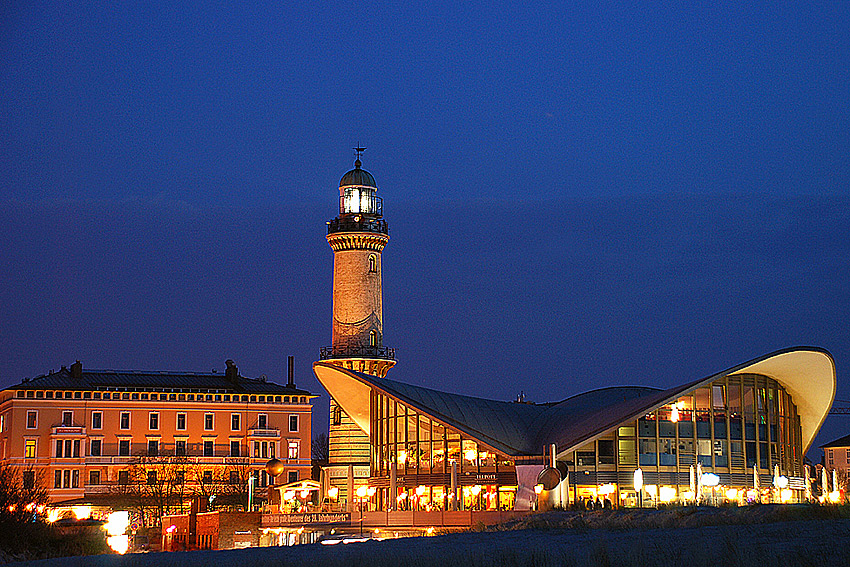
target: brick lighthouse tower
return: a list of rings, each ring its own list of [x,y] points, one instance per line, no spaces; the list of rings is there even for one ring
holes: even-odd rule
[[[387,224],[382,217],[382,199],[376,195],[377,187],[374,177],[361,167],[360,157],[365,148],[357,147],[354,168],[343,175],[339,185],[339,215],[328,223],[327,240],[334,253],[332,345],[321,349],[321,361],[382,378],[395,363],[394,350],[383,345],[382,308],[382,252],[389,238]],[[329,435],[330,467],[345,465],[368,467],[370,460],[369,438],[342,410],[331,398]]]

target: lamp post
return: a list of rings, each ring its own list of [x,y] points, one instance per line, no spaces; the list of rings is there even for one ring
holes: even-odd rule
[[[642,469],[639,468],[634,471],[633,481],[634,487],[637,493],[638,499],[638,504],[641,509],[642,507],[642,498],[643,478],[643,474]]]
[[[365,502],[367,498],[371,498],[375,494],[376,490],[374,487],[367,487],[366,485],[362,485],[356,490],[356,494],[358,498],[360,505],[360,537],[364,536],[363,535],[363,507]]]

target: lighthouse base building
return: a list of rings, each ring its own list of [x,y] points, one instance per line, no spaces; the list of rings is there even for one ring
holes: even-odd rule
[[[651,506],[663,503],[696,503],[798,502],[813,498],[803,458],[832,404],[836,387],[835,365],[829,352],[816,348],[791,348],[763,356],[711,376],[667,390],[644,387],[610,387],[584,393],[556,403],[505,402],[441,392],[317,362],[312,366],[318,379],[370,440],[368,489],[364,493],[367,509],[392,513],[458,511],[526,511],[552,505]]]

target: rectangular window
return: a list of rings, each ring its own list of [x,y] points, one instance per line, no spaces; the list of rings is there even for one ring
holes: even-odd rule
[[[62,480],[62,471],[60,470],[55,470],[54,473],[54,488],[61,488]]]
[[[72,456],[72,440],[68,439],[64,441],[65,445],[65,448],[64,452],[65,458],[71,458]]]
[[[130,439],[123,439],[119,441],[119,456],[130,456]]]
[[[23,489],[28,490],[35,488],[35,471],[31,470],[25,470],[22,474]]]
[[[253,444],[254,446],[254,458],[260,458],[260,442],[256,441],[255,440]]]
[[[258,429],[267,429],[268,423],[268,418],[267,414],[259,414],[258,416],[257,425]]]
[[[159,412],[151,412],[149,415],[149,430],[159,430]]]
[[[204,457],[210,457],[214,456],[214,441],[204,441],[203,444]]]
[[[56,441],[56,452],[55,457],[58,458],[63,458],[63,453],[64,455],[63,448],[64,444],[63,440],[60,439]]]
[[[96,470],[92,470],[91,472],[90,470],[89,483],[91,485],[99,485],[100,483],[100,471]]]
[[[72,426],[73,422],[73,412],[71,411],[63,411],[62,418],[62,425],[66,427],[68,427]]]
[[[288,440],[288,459],[298,459],[298,454],[299,444],[297,440]]]
[[[204,429],[208,431],[213,430],[214,426],[214,413],[204,413]]]
[[[240,429],[240,414],[236,413],[232,414],[231,415],[231,430],[234,431],[239,431]]]
[[[81,440],[77,439],[73,441],[73,457],[75,458],[79,458],[80,456]]]
[[[148,447],[147,452],[148,456],[158,456],[158,450],[159,444],[158,440],[148,440]]]
[[[69,470],[64,470],[63,473],[63,487],[66,488],[70,487],[71,481],[71,471]]]
[[[36,458],[36,440],[32,439],[25,440],[25,458]]]
[[[77,488],[79,487],[79,483],[80,471],[78,470],[72,470],[71,473],[71,487],[73,488]]]
[[[91,456],[101,456],[102,446],[102,441],[99,439],[94,439],[90,441],[90,452]]]
[[[292,432],[297,432],[298,430],[298,415],[290,415],[289,418],[289,431]]]
[[[185,430],[186,428],[186,414],[184,413],[178,413],[177,416],[176,429],[179,430]]]
[[[240,442],[238,441],[231,441],[230,446],[230,456],[233,457],[239,457],[240,455]]]
[[[230,484],[240,484],[238,471],[234,470],[230,470],[232,471],[229,471],[229,478]]]
[[[32,410],[27,412],[27,422],[26,429],[33,429],[37,428],[37,411]]]
[[[120,422],[119,426],[121,430],[126,430],[130,429],[130,412],[120,412]]]
[[[288,482],[290,483],[297,482],[298,480],[298,471],[289,471],[288,474]]]
[[[155,485],[157,482],[157,471],[148,471],[147,474],[147,484],[150,485]]]
[[[179,470],[175,472],[175,484],[179,485],[183,485],[185,482],[185,471],[183,470]]]
[[[127,470],[121,470],[118,474],[118,483],[122,485],[126,485],[129,484],[129,471]]]
[[[98,430],[102,429],[102,413],[103,412],[99,411],[92,412],[92,417],[91,421],[92,425],[92,429],[96,429]]]
[[[202,482],[207,483],[211,483],[212,481],[212,471],[210,470],[204,470],[203,473],[202,478]]]
[[[175,440],[175,455],[180,456],[186,456],[186,440]]]

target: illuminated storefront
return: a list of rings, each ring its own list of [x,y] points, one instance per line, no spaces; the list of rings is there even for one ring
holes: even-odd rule
[[[486,511],[534,509],[538,504],[604,506],[652,506],[669,502],[727,503],[801,501],[811,497],[802,460],[833,402],[836,370],[829,352],[811,347],[778,351],[701,380],[667,390],[644,387],[613,387],[587,392],[550,405],[495,401],[441,392],[318,363],[313,365],[316,376],[370,439],[371,457],[368,493],[354,502],[361,509],[395,511]],[[541,490],[537,474],[551,461],[544,448],[553,447],[561,481],[550,491]],[[640,470],[642,480],[637,488],[634,474]]]

